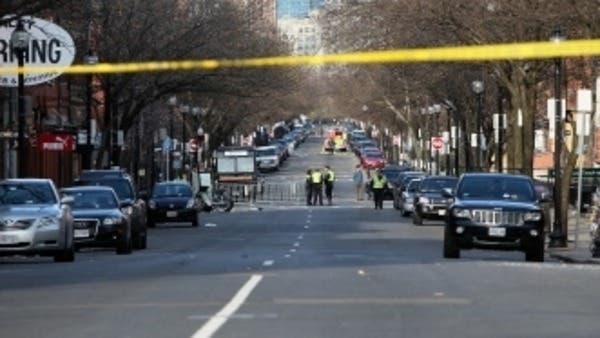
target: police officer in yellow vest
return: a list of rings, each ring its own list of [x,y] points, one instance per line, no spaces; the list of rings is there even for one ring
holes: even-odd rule
[[[313,170],[312,169],[308,169],[306,174],[305,183],[306,201],[307,205],[312,205],[312,174]]]
[[[373,177],[371,181],[371,187],[373,192],[375,207],[375,209],[383,209],[383,199],[384,189],[387,184],[387,180],[385,176],[381,171],[382,170],[377,170],[376,174]]]
[[[320,170],[313,170],[311,174],[312,195],[313,199],[313,205],[317,205],[317,199],[319,204],[319,205],[323,206],[322,195],[323,176]]]
[[[331,170],[330,166],[326,165],[325,168],[324,180],[326,197],[328,201],[328,205],[332,205],[332,192],[334,184],[335,178],[335,173]]]

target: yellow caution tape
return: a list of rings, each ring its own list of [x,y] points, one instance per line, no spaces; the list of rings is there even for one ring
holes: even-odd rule
[[[535,42],[466,46],[437,47],[358,52],[303,56],[285,56],[238,59],[216,59],[173,61],[162,61],[115,63],[103,63],[92,65],[75,65],[68,67],[46,66],[29,66],[19,70],[15,67],[0,67],[0,74],[33,73],[48,73],[59,72],[73,74],[106,73],[128,73],[170,71],[213,70],[223,68],[247,68],[339,64],[370,64],[393,63],[444,62],[468,62],[531,59],[562,58],[600,55],[600,39],[572,40],[557,42]]]

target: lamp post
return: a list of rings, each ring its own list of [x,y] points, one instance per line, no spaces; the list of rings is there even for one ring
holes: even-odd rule
[[[22,18],[19,18],[16,27],[11,36],[11,43],[13,51],[17,54],[19,71],[18,76],[18,177],[25,177],[27,169],[27,152],[25,136],[25,126],[26,122],[25,115],[24,75],[23,70],[24,65],[25,53],[29,49],[30,34],[25,30]]]
[[[171,110],[170,119],[169,134],[168,136],[170,140],[169,144],[168,155],[168,159],[166,165],[166,180],[172,180],[171,176],[173,156],[174,141],[173,134],[174,133],[173,128],[173,116],[174,116],[177,103],[177,96],[171,96],[168,100],[168,104]]]
[[[472,91],[476,94],[477,98],[477,110],[476,121],[477,129],[476,133],[477,137],[476,144],[476,162],[478,170],[481,171],[482,148],[481,139],[482,135],[481,120],[483,101],[483,97],[482,94],[484,90],[484,85],[483,81],[476,80],[472,82]]]
[[[93,79],[91,73],[86,76],[87,81],[86,86],[86,144],[85,149],[82,155],[82,169],[91,169],[91,155],[92,151],[91,132],[91,113],[92,97],[93,93],[92,91]],[[84,63],[88,65],[92,65],[98,63],[98,57],[90,49],[84,59]]]
[[[186,154],[187,152],[187,146],[186,125],[186,115],[190,113],[191,110],[189,105],[184,105],[180,107],[182,119],[182,168],[185,168],[185,166],[187,158]]]
[[[554,139],[555,143],[554,156],[554,199],[555,203],[554,210],[554,215],[553,230],[549,237],[550,237],[549,247],[567,247],[566,231],[564,231],[562,221],[562,212],[561,208],[562,204],[561,173],[560,171],[561,167],[562,141],[563,137],[562,133],[562,117],[561,94],[562,60],[559,58],[554,59],[554,88],[555,110],[555,134]],[[552,32],[551,40],[558,44],[565,39],[562,31],[560,27],[556,27]]]

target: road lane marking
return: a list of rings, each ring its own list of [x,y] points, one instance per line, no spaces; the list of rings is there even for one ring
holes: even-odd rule
[[[296,249],[295,249],[291,248],[293,249],[288,250],[293,253],[294,252],[296,252]]]
[[[289,254],[285,254],[284,256],[285,258],[289,258],[292,256]]]
[[[212,337],[243,304],[255,287],[259,284],[263,277],[262,275],[253,275],[242,287],[230,301],[230,302],[223,307],[218,313],[213,316],[197,331],[190,337],[194,338],[207,338]]]
[[[229,319],[243,319],[247,320],[254,319],[276,319],[279,317],[278,314],[272,313],[252,314],[254,313],[238,313],[240,314],[235,314],[229,317]],[[212,316],[210,315],[190,315],[192,316],[188,316],[188,320],[207,320],[212,318]]]
[[[310,227],[309,226],[305,226],[304,229],[309,229]]]
[[[213,223],[207,223],[206,222],[205,227],[217,227],[217,224]]]
[[[274,263],[274,261],[272,260],[267,260],[263,262],[263,266],[272,266]]]
[[[304,235],[302,233],[299,237],[298,235],[298,240],[303,240]]]
[[[413,298],[276,298],[273,302],[280,305],[308,305],[312,306],[317,305],[321,306],[326,305],[471,305],[471,300],[464,298],[452,298],[430,297],[415,297]]]
[[[298,242],[296,242],[292,245],[295,247],[299,247],[300,245],[300,243]]]
[[[435,295],[433,296],[440,297],[441,297],[445,295],[443,292],[437,292],[433,294]]]

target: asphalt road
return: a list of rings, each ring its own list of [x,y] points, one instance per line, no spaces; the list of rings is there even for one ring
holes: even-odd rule
[[[350,154],[327,157],[318,153],[319,140],[313,140],[301,147],[280,172],[268,176],[267,180],[288,181],[302,176],[307,167],[330,163],[339,174],[334,207],[317,207],[274,205],[263,210],[202,215],[202,227],[192,228],[187,225],[160,225],[149,233],[149,250],[118,257],[110,250],[92,250],[79,253],[74,263],[57,264],[48,259],[0,258],[0,337],[11,337],[388,337],[597,337],[600,329],[599,265],[567,265],[557,262],[525,263],[523,253],[477,251],[465,252],[459,261],[442,259],[442,224],[430,223],[418,228],[405,219],[387,203],[384,210],[374,210],[369,202],[354,202],[349,176],[355,161]]]

